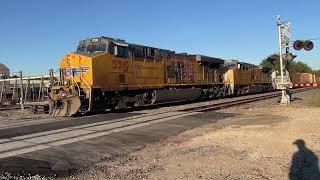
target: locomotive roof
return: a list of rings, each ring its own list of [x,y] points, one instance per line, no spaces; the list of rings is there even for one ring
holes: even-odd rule
[[[109,42],[113,42],[117,44],[120,44],[124,46],[126,46],[129,44],[125,41],[120,39],[117,39],[101,36],[100,37],[88,38],[84,40],[81,40],[79,44],[81,45],[96,44]]]
[[[224,64],[225,60],[218,58],[212,57],[201,55],[195,55],[196,57],[196,61],[201,62],[205,62],[217,64]]]
[[[175,56],[178,57],[186,57],[190,59],[195,60],[198,62],[204,62],[212,64],[224,64],[224,60],[219,58],[211,57],[203,55],[195,54],[197,55],[192,54],[182,53],[176,53]]]
[[[174,53],[175,52],[170,50],[159,48],[148,46],[136,44],[126,42],[125,40],[113,38],[104,36],[99,36],[101,37],[96,37],[80,41],[80,45],[82,43],[86,43],[86,44],[90,43],[90,44],[94,43],[105,42],[111,42],[117,45],[122,46],[139,47],[152,48],[163,51]]]
[[[248,63],[239,61],[237,60],[231,59],[233,60],[228,60],[224,62],[227,64],[240,64],[245,67],[256,68],[258,68],[258,66],[253,64]]]
[[[225,60],[218,58],[202,55],[197,54],[177,53],[174,51],[166,49],[159,48],[148,46],[130,43],[126,42],[125,40],[119,39],[104,36],[100,36],[98,37],[90,38],[80,41],[80,46],[82,45],[97,44],[102,42],[105,43],[111,42],[117,45],[122,46],[132,47],[151,48],[155,49],[168,53],[174,53],[176,57],[182,56],[185,57],[195,60],[198,62],[203,62],[211,64],[224,64],[225,62]]]

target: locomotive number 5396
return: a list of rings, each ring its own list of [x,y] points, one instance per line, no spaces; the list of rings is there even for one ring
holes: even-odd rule
[[[114,60],[113,59],[112,64],[113,69],[126,70],[129,68],[129,63],[128,61],[118,60]]]

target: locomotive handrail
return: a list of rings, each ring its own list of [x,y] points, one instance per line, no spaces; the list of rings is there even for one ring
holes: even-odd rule
[[[82,68],[81,63],[81,57],[79,56],[78,55],[79,61],[80,76],[80,80],[83,79],[84,81],[84,82],[89,89],[89,104],[88,111],[91,111],[92,105],[92,88],[88,82],[83,76]]]

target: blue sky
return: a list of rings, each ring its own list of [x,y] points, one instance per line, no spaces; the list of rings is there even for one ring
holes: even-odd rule
[[[46,74],[49,68],[58,69],[58,63],[65,53],[75,50],[79,40],[90,37],[104,35],[124,39],[130,42],[174,50],[178,52],[184,52],[208,55],[228,59],[236,59],[257,64],[264,58],[270,54],[277,51],[277,31],[275,23],[278,14],[292,22],[292,39],[315,38],[320,37],[320,26],[319,22],[320,16],[320,1],[316,0],[301,1],[293,0],[282,1],[272,0],[265,1],[253,0],[160,0],[123,0],[119,1],[97,0],[25,0],[0,0],[0,62],[4,63],[14,72],[22,70],[29,75]],[[315,41],[315,49],[310,52],[293,52],[298,55],[297,59],[306,63],[315,68],[320,69],[320,58],[319,51],[320,41]]]

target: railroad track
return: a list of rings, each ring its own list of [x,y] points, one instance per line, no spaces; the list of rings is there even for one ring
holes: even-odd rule
[[[80,124],[72,126],[66,126],[66,127],[43,131],[26,133],[22,135],[10,135],[10,137],[1,137],[0,142],[1,146],[0,151],[0,159],[24,154],[53,147],[60,146],[100,137],[119,132],[123,132],[129,130],[146,126],[157,123],[166,122],[177,119],[184,119],[190,116],[196,116],[202,112],[209,111],[242,104],[280,96],[282,92],[275,92],[270,94],[262,94],[259,96],[219,103],[207,106],[203,106],[194,108],[187,108],[180,110],[159,113],[155,113],[139,115],[112,120],[85,124]],[[306,88],[302,89],[291,90],[292,93],[304,92],[303,91],[314,89],[312,88]],[[88,117],[81,117],[89,120],[94,117],[86,116]],[[72,119],[76,120],[78,118],[70,118]],[[95,117],[99,119],[99,116]]]
[[[203,112],[221,109],[229,107],[234,106],[240,105],[253,102],[259,101],[272,98],[279,97],[281,96],[281,91],[277,91],[270,94],[262,94],[259,96],[251,97],[243,99],[230,101],[218,103],[217,104],[205,105],[207,106],[194,107],[181,110],[179,111],[188,111]],[[292,94],[301,92],[314,89],[314,87],[308,87],[306,88],[294,89],[290,90],[290,94],[291,92]]]
[[[279,92],[266,93],[261,94],[260,96],[250,97],[244,99],[229,101],[203,106],[201,106],[189,108],[178,110],[179,111],[193,111],[202,112],[220,109],[229,107],[248,103],[272,98],[277,97],[281,95],[281,91],[277,91]],[[182,105],[178,103],[182,103],[186,101],[179,102],[181,101],[177,102],[173,102],[160,104],[150,106],[146,106],[143,108],[147,109],[150,108],[163,107],[167,105]],[[291,88],[290,93],[297,93],[313,89],[316,87],[305,87],[307,88],[292,89]],[[17,105],[18,106],[4,107],[0,107],[0,111],[9,110],[20,109],[21,107]],[[33,104],[26,104],[25,108],[31,108]],[[45,102],[43,103],[39,106],[44,106]]]
[[[168,113],[174,112],[178,112],[183,114],[187,114],[191,112],[200,112],[211,111],[229,107],[243,104],[262,100],[281,96],[281,92],[271,92],[257,95],[253,95],[243,96],[242,95],[243,99],[231,100],[233,99],[224,99],[223,98],[224,102],[218,102],[214,104],[206,105],[201,105],[196,107],[178,108],[174,108],[177,106],[171,106],[173,109],[160,112],[150,112],[140,115],[130,117],[122,119],[108,120],[107,124],[108,123],[112,123],[124,121],[129,121],[133,120],[137,118],[143,118],[152,119],[157,116],[162,116]],[[30,121],[25,121],[25,119],[18,121],[10,121],[1,123],[0,130],[8,128],[26,126],[30,125],[43,124],[49,123],[56,122],[56,118],[48,118],[50,119],[40,121],[37,119]],[[75,120],[79,118],[95,118],[104,115],[102,114],[92,114],[92,115],[77,117],[67,118],[63,120]],[[315,88],[304,88],[291,90],[292,93],[297,93],[313,89]],[[170,114],[171,117],[175,115]],[[256,96],[252,98],[251,96]],[[103,123],[103,121],[99,123]],[[59,119],[62,120],[64,119]]]

